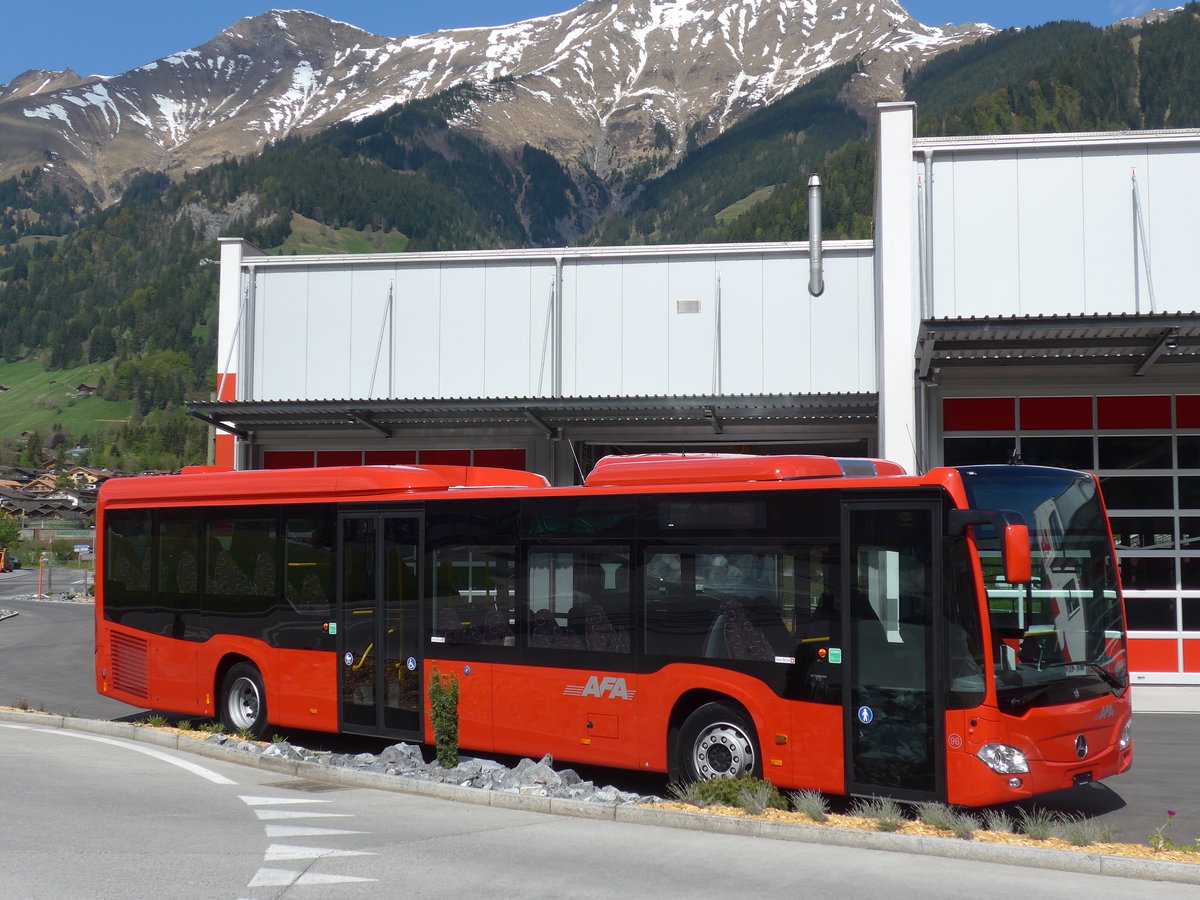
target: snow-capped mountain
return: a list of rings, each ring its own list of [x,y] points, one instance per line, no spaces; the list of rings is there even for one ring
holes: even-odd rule
[[[678,154],[691,133],[704,143],[752,111],[766,106],[831,66],[857,59],[860,69],[847,100],[865,106],[877,99],[899,98],[902,72],[936,54],[993,32],[987,25],[934,28],[915,22],[896,0],[590,0],[568,12],[501,27],[454,30],[407,38],[386,38],[304,11],[275,11],[240,21],[208,42],[115,77],[82,79],[73,73],[29,72],[0,89],[0,178],[34,165],[47,165],[61,177],[76,177],[104,204],[118,198],[131,176],[141,171],[187,172],[227,156],[255,152],[270,141],[366,116],[466,81],[484,86],[483,97],[454,123],[506,149],[532,143],[568,163],[584,164],[602,175],[639,161],[665,133]]]

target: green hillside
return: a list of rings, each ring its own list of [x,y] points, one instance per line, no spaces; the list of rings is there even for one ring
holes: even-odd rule
[[[331,227],[296,213],[292,213],[288,236],[280,246],[268,249],[271,254],[288,255],[378,253],[395,253],[402,252],[407,248],[408,240],[406,236],[394,230],[382,231],[366,231],[347,228]]]

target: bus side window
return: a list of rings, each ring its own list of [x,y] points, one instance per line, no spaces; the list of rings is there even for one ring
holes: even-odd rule
[[[449,645],[492,645],[500,647],[515,647],[513,626],[516,610],[513,570],[514,547],[501,546],[449,546],[436,549],[431,553],[432,591],[432,643]]]
[[[284,595],[287,602],[299,612],[324,615],[330,612],[333,594],[335,527],[329,511],[315,511],[310,515],[285,518],[285,539],[283,547]]]
[[[633,635],[631,602],[628,588],[629,552],[628,547],[620,546],[535,548],[530,550],[528,575],[530,616],[528,630],[528,644],[532,648],[620,653],[631,652]]]

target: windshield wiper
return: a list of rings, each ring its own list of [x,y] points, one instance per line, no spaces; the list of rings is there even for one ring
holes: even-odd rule
[[[1074,666],[1085,666],[1098,676],[1114,690],[1124,690],[1129,686],[1123,679],[1108,670],[1098,661],[1084,660],[1085,661],[1056,662],[1045,665],[1044,669],[1059,668],[1066,668]]]

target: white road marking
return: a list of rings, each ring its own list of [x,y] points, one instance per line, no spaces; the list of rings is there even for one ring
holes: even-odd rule
[[[298,845],[271,844],[263,858],[268,861],[315,859],[327,857],[335,857],[377,855],[376,853],[365,851],[341,850],[331,848],[296,846]]]
[[[272,838],[295,837],[302,837],[332,835],[363,834],[367,832],[349,830],[329,829],[313,827],[299,826],[265,825],[266,836]]]
[[[163,751],[150,747],[144,746],[125,740],[54,728],[47,728],[0,722],[0,727],[4,727],[28,730],[82,739],[111,745],[138,752],[171,764],[218,784],[236,785],[236,782],[209,769],[186,760],[177,758]]]
[[[253,806],[319,803],[328,803],[333,801],[321,799],[276,797],[268,797],[242,795],[238,798],[248,805]]]
[[[269,810],[256,809],[255,813],[260,820],[276,820],[321,817],[350,817],[351,814],[344,814],[328,812],[285,810],[267,809]]]
[[[249,882],[248,887],[283,887],[295,885],[325,885],[351,883],[373,882],[377,879],[359,877],[331,875],[307,872],[303,873],[282,869],[260,868],[253,879]]]

